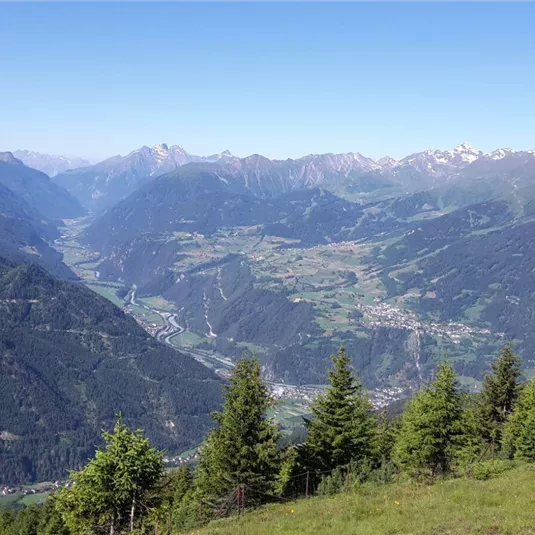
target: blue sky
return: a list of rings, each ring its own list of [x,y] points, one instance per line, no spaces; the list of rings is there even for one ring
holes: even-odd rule
[[[535,3],[475,3],[96,3],[0,3],[0,151],[26,148],[98,159],[156,143],[180,144],[194,154],[208,154],[228,149],[241,156],[257,152],[272,158],[297,157],[308,153],[358,151],[373,158],[388,154],[397,157],[429,147],[450,148],[465,140],[484,150],[507,146],[519,149],[535,148]]]

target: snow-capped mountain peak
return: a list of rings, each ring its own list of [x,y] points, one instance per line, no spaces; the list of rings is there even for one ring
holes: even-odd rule
[[[167,146],[167,150],[170,152],[185,154],[187,154],[189,155],[190,153],[184,149],[181,145],[173,145],[170,147],[169,148],[167,144],[162,144],[162,147],[166,148]]]
[[[169,148],[167,144],[166,143],[162,143],[154,146],[151,148],[156,152],[162,154],[167,154],[169,150]]]
[[[179,145],[170,146],[164,142],[150,147],[146,145],[129,153],[125,158],[128,160],[132,159],[136,160],[140,158],[144,160],[148,166],[155,169],[160,168],[167,170],[171,170],[176,167],[192,161],[197,161],[198,158],[189,154],[184,148]],[[123,157],[118,158],[123,159]]]
[[[469,164],[473,162],[479,158],[483,154],[480,150],[475,148],[470,144],[465,142],[459,145],[454,148],[453,153],[464,162]]]
[[[516,152],[512,149],[508,148],[504,148],[500,149],[497,149],[489,153],[485,155],[494,160],[500,160],[511,154],[515,153]]]
[[[435,176],[439,176],[450,173],[454,169],[461,169],[469,165],[478,159],[484,153],[467,143],[463,143],[450,150],[428,149],[422,152],[412,154],[401,160],[399,165],[409,165],[424,173],[427,173]]]
[[[224,163],[233,162],[240,159],[234,155],[228,150],[224,150],[223,152],[215,154],[205,157],[199,157],[199,161],[215,162]]]
[[[382,168],[388,170],[390,170],[399,165],[399,161],[387,155],[375,161]]]
[[[458,145],[454,148],[454,152],[468,152],[472,153],[474,152],[479,153],[480,151],[472,146],[472,145],[466,142],[465,142]]]

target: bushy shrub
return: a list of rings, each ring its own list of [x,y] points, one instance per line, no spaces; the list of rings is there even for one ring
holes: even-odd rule
[[[369,472],[369,473],[366,479],[366,483],[378,484],[380,485],[392,483],[396,478],[399,472],[399,470],[395,464],[391,461],[381,463],[381,466]]]
[[[398,472],[397,468],[393,462],[385,462],[378,467],[369,462],[353,462],[348,466],[339,468],[323,478],[318,486],[318,494],[323,495],[331,495],[342,492],[360,488],[364,485],[381,485],[393,482]]]
[[[328,475],[323,478],[318,486],[317,490],[318,494],[324,496],[333,495],[338,493],[342,491],[347,484],[347,470],[337,469],[333,473]]]
[[[469,470],[469,475],[477,480],[487,480],[513,468],[519,464],[514,461],[508,460],[496,460],[494,461],[486,461],[474,463]]]

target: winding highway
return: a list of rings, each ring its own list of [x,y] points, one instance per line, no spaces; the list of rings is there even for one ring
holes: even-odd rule
[[[156,335],[156,339],[161,342],[165,343],[175,349],[177,349],[200,362],[204,365],[213,369],[215,367],[219,375],[225,376],[228,371],[235,365],[231,360],[211,354],[205,351],[177,345],[172,342],[172,338],[186,331],[186,329],[177,322],[178,315],[150,307],[144,303],[137,301],[135,296],[137,287],[134,285],[125,298],[126,302],[134,306],[142,308],[161,317],[164,323],[164,327],[159,330]]]
[[[125,298],[126,302],[134,306],[143,308],[152,313],[157,314],[162,318],[164,325],[156,334],[156,339],[187,355],[213,370],[222,377],[227,377],[235,364],[228,358],[222,357],[209,351],[177,345],[172,342],[172,338],[186,331],[186,329],[178,323],[176,314],[156,309],[136,300],[135,295],[137,289],[134,285]],[[315,385],[301,385],[301,386],[265,381],[273,393],[283,389],[294,389],[302,393],[307,393],[309,398],[315,395],[322,390]]]

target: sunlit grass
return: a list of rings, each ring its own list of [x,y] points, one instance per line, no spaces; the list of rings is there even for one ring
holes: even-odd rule
[[[315,535],[319,534],[392,535],[452,535],[461,534],[512,535],[535,534],[535,466],[525,466],[510,471],[492,479],[484,481],[464,479],[448,480],[429,486],[406,483],[371,488],[332,497],[317,497],[285,504],[268,506],[239,518],[234,518],[217,521],[200,530],[203,535]]]

